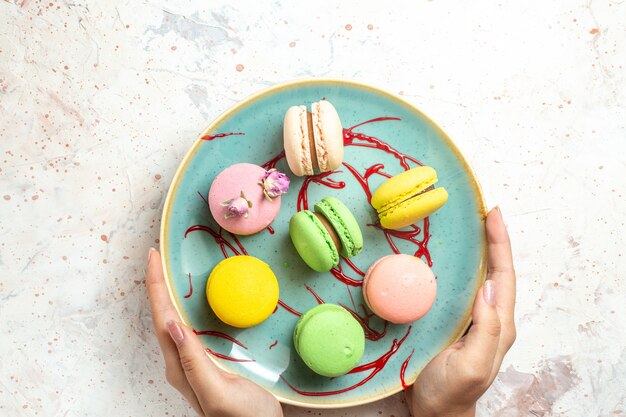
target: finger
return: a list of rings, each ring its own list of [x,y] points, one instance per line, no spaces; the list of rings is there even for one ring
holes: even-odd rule
[[[178,352],[175,345],[169,336],[166,325],[167,322],[180,320],[179,316],[171,302],[166,284],[164,280],[160,253],[151,247],[149,254],[148,264],[146,272],[146,285],[151,308],[153,326],[167,366],[175,365],[179,363]]]
[[[164,280],[160,255],[154,248],[150,248],[146,273],[146,283],[148,295],[150,301],[153,325],[164,359],[166,366],[166,378],[169,384],[178,390],[187,400],[196,411],[201,415],[202,410],[196,397],[192,389],[187,380],[181,365],[176,346],[170,337],[166,325],[167,321],[178,320],[179,317],[171,302],[167,288]]]
[[[494,281],[498,295],[496,304],[502,327],[501,335],[492,370],[491,380],[495,379],[499,370],[504,357],[512,345],[516,337],[516,332],[514,318],[514,313],[516,294],[516,278],[512,258],[512,254],[509,236],[503,221],[502,214],[499,207],[490,211],[486,221],[486,229],[488,245],[489,269],[489,279]]]
[[[487,280],[480,290],[475,298],[472,315],[473,324],[465,338],[463,344],[459,350],[461,378],[476,385],[488,384],[499,343],[501,327],[495,304],[496,300],[494,281]]]
[[[504,325],[513,324],[514,318],[514,311],[516,291],[515,292],[516,282],[509,236],[499,208],[495,208],[489,212],[486,221],[486,228],[488,252],[488,271],[489,279],[493,280],[496,286],[498,295],[497,304],[499,316]]]
[[[167,323],[168,331],[177,348],[181,366],[189,383],[200,403],[201,408],[204,410],[205,415],[210,415],[211,410],[218,406],[218,402],[224,398],[223,394],[220,390],[221,384],[219,384],[221,376],[218,369],[207,356],[205,349],[200,340],[188,327],[175,321],[171,321]]]

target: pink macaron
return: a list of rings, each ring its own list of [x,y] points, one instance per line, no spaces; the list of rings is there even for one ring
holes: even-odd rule
[[[281,195],[285,193],[289,185],[289,180],[287,176],[275,170],[268,171],[257,165],[246,163],[239,163],[229,167],[216,176],[209,190],[208,199],[210,210],[217,223],[226,230],[232,233],[240,235],[248,235],[256,233],[270,225],[279,212],[281,203]]]
[[[362,289],[364,298],[370,309],[378,316],[387,321],[398,324],[406,324],[422,318],[430,309],[435,301],[437,289],[435,276],[430,268],[419,258],[405,254],[393,254],[381,258],[370,267],[365,276]]]
[[[283,127],[285,155],[291,171],[297,176],[312,175],[316,172],[325,172],[334,170],[341,165],[344,153],[343,131],[340,119],[334,106],[327,100],[311,103],[311,112],[307,110],[306,106],[292,106],[286,113]]]

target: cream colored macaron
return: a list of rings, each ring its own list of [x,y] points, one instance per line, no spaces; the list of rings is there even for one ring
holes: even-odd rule
[[[333,105],[327,100],[311,103],[311,112],[307,110],[306,106],[293,106],[289,108],[285,116],[283,129],[284,137],[284,146],[286,158],[291,171],[297,176],[312,175],[316,172],[324,172],[331,171],[339,167],[343,160],[344,151],[343,136],[343,130],[339,116]]]

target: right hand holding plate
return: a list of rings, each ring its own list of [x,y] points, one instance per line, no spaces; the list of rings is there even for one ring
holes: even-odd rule
[[[414,417],[467,416],[474,416],[476,402],[492,383],[497,375],[504,357],[516,338],[514,319],[515,291],[516,280],[514,271],[509,237],[500,210],[497,208],[490,211],[486,220],[486,228],[488,247],[488,275],[487,280],[477,295],[473,306],[472,319],[473,323],[466,336],[436,356],[422,371],[413,386],[409,387],[406,392],[409,407]]]

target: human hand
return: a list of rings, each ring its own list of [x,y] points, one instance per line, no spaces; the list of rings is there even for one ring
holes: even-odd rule
[[[487,280],[477,295],[473,306],[472,317],[473,323],[468,332],[462,339],[439,354],[424,368],[413,386],[406,391],[409,407],[414,417],[432,417],[453,416],[457,417],[474,416],[476,402],[492,383],[497,375],[503,359],[516,337],[514,318],[515,292],[516,281],[509,238],[500,210],[496,208],[487,213],[486,228],[488,248],[488,273]]]
[[[244,417],[253,416],[282,417],[283,413],[279,402],[271,394],[249,380],[229,373],[218,368],[207,355],[199,339],[191,329],[180,323],[178,314],[170,300],[167,287],[164,279],[160,255],[155,249],[150,249],[146,277],[146,284],[150,301],[154,329],[164,357],[166,368],[165,374],[167,381],[183,395],[198,414],[204,417]]]

